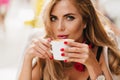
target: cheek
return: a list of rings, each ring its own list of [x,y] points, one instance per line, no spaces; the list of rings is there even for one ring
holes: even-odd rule
[[[82,36],[83,32],[83,28],[80,26],[74,26],[74,28],[69,29],[71,37],[75,39],[80,38]]]
[[[69,24],[67,24],[71,27],[69,28],[71,31],[71,33],[75,34],[79,34],[80,35],[83,31],[83,24],[81,19],[76,19],[76,20]]]
[[[71,33],[77,34],[75,33],[79,34],[83,32],[83,29],[81,25],[75,25],[75,26],[71,28]]]
[[[52,33],[56,33],[57,29],[56,24],[51,24],[51,30],[54,32]]]

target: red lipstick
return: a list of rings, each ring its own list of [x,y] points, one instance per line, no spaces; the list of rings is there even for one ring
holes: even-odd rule
[[[68,37],[68,35],[58,35],[57,37],[60,39],[67,39]]]

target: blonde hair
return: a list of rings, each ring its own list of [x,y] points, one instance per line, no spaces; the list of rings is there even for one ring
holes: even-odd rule
[[[85,30],[84,31],[84,37],[85,35],[87,39],[96,46],[102,46],[102,47],[106,46],[108,47],[109,63],[110,68],[112,72],[112,73],[116,74],[120,74],[120,54],[119,50],[114,41],[112,41],[112,40],[107,34],[100,20],[99,20],[97,12],[94,7],[91,1],[89,0],[68,0],[72,2],[74,6],[78,9],[79,13],[82,15],[83,21],[83,22],[87,24],[87,26]],[[44,67],[42,68],[43,70],[43,76],[44,80],[68,80],[68,78],[64,76],[64,67],[62,62],[53,60],[54,61],[48,60],[46,60],[45,63]],[[46,31],[46,37],[50,37],[53,38],[53,34],[50,24],[50,15],[53,8],[59,1],[63,1],[61,0],[50,0],[50,1],[46,9],[45,10],[43,18],[44,19],[44,23]],[[41,65],[43,65],[42,63]]]

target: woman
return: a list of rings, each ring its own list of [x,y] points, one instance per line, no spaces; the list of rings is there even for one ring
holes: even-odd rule
[[[120,67],[119,69],[120,63],[120,53],[113,39],[109,36],[108,36],[103,27],[93,6],[93,5],[90,0],[50,0],[50,1],[45,10],[43,18],[44,20],[46,35],[44,39],[37,39],[33,40],[26,50],[25,53],[23,65],[19,76],[19,80],[90,80],[88,79],[95,80],[111,80],[115,79],[113,75],[119,75],[120,73]],[[61,61],[54,60],[54,59],[51,52],[50,54],[50,47],[51,49],[50,41],[56,39],[73,39],[76,41],[74,42],[65,42],[66,46],[67,45],[72,47],[66,48],[63,50],[63,54],[60,55],[64,56],[69,57],[67,60]],[[32,66],[32,62],[35,57],[37,57],[35,66]]]

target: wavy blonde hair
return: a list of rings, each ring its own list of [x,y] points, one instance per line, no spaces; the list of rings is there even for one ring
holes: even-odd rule
[[[84,29],[84,34],[88,40],[96,46],[103,46],[101,47],[107,46],[108,48],[109,66],[112,72],[113,73],[117,75],[120,74],[120,53],[118,48],[114,41],[112,41],[112,40],[107,34],[99,18],[98,19],[98,14],[93,5],[91,1],[92,0],[69,0],[78,10],[83,19],[83,22],[87,24],[87,26],[85,30]],[[43,61],[45,60],[40,60],[41,64],[41,72],[44,80],[68,80],[68,77],[65,77],[64,74],[65,64],[59,61],[52,60],[54,61],[49,60]],[[46,8],[44,12],[43,18],[46,31],[46,37],[50,37],[53,38],[53,34],[50,23],[51,23],[50,19],[50,15],[53,8],[57,3],[60,3],[58,2],[63,0],[50,0],[50,1]],[[43,64],[44,61],[44,66]]]

